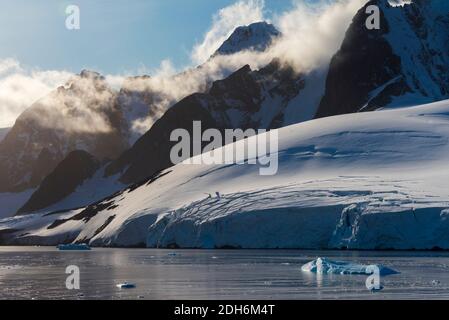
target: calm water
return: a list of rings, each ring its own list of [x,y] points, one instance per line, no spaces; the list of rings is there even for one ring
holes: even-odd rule
[[[0,247],[0,299],[337,299],[403,299],[407,298],[436,299],[449,299],[449,253],[401,252],[357,252],[281,250],[164,250],[142,249],[95,249],[85,252],[61,252],[53,248],[17,247]],[[369,292],[365,286],[366,276],[344,275],[327,275],[319,276],[302,272],[300,269],[303,264],[318,257],[324,257],[367,264],[383,264],[402,273],[381,278],[384,290],[374,293]],[[81,290],[68,290],[65,286],[66,275],[65,268],[69,265],[78,265],[81,272]],[[136,289],[119,289],[115,285],[125,281],[136,283]]]

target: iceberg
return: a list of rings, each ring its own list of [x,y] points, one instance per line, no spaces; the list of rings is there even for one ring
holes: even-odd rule
[[[81,244],[59,244],[57,247],[58,249],[63,251],[66,250],[91,250],[91,247],[90,249],[89,245],[83,243]]]
[[[369,265],[357,264],[349,262],[339,261],[335,261],[329,260],[325,258],[318,258],[314,260],[307,263],[302,266],[301,270],[305,272],[310,272],[320,274],[342,274],[365,275],[369,275],[373,274],[374,267],[377,267],[381,276],[382,276],[400,273],[385,266],[379,265]]]

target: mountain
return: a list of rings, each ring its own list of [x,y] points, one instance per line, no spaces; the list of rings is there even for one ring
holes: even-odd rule
[[[121,112],[115,103],[115,93],[107,84],[104,78],[97,73],[85,70],[66,84],[34,104],[20,115],[4,140],[0,142],[0,192],[18,192],[37,187],[43,180],[73,150],[83,150],[102,160],[115,158],[128,147],[128,143],[124,137]]]
[[[41,185],[32,197],[34,205],[20,211],[29,215],[0,220],[0,233],[4,243],[31,244],[52,244],[69,241],[89,241],[94,245],[109,246],[291,248],[430,249],[434,247],[449,248],[445,235],[447,207],[445,166],[447,151],[449,101],[412,108],[403,107],[447,98],[447,21],[449,5],[442,2],[417,0],[402,6],[391,6],[388,1],[375,0],[366,5],[378,5],[381,10],[381,30],[367,30],[365,7],[356,14],[341,46],[328,65],[304,74],[295,72],[275,59],[265,67],[253,71],[249,66],[230,71],[220,80],[204,78],[196,93],[190,92],[178,100],[171,97],[168,104],[159,104],[167,97],[146,86],[152,78],[129,78],[128,85],[115,94],[113,109],[118,110],[115,128],[121,132],[122,140],[135,143],[109,163],[88,150],[82,149],[101,161],[96,171],[76,181],[62,200],[59,194],[49,196],[40,190],[55,190],[63,170]],[[205,166],[172,165],[168,154],[174,144],[169,138],[173,129],[186,129],[190,134],[195,120],[202,120],[203,128],[232,129],[280,129],[279,173],[272,177],[260,177],[256,167],[231,165]],[[135,119],[138,123],[150,119],[149,130],[139,138],[130,128]],[[178,77],[180,85],[186,75],[202,76],[203,65]],[[44,166],[49,164],[52,156],[47,151],[37,163]]]
[[[146,144],[137,141],[164,113],[175,102],[176,96],[167,95],[167,84],[186,82],[184,78],[201,77],[207,67],[207,62],[202,66],[186,71],[162,82],[154,81],[148,76],[127,77],[118,92],[109,87],[104,78],[98,73],[85,70],[64,86],[34,104],[20,116],[7,139],[0,144],[0,159],[5,159],[0,166],[0,193],[14,192],[15,193],[37,188],[42,182],[70,152],[77,150],[86,151],[101,161],[120,158],[110,165],[106,171],[108,177],[114,169],[121,170],[120,163],[127,162],[130,154],[134,154],[137,161],[148,159],[148,150],[143,150],[141,154],[134,152]],[[151,174],[170,165],[166,158],[162,157],[149,166],[147,171],[137,172],[131,180],[123,177],[122,181],[135,182],[146,177],[147,172]],[[261,23],[248,27],[255,36],[261,36],[263,27],[272,34],[277,34],[273,26]],[[203,79],[203,84],[196,88],[207,91],[212,87],[213,77]],[[235,42],[241,35],[239,30],[229,40]],[[195,87],[187,86],[184,90],[188,96]],[[259,39],[257,49],[262,50],[262,39]],[[252,43],[249,38],[240,38],[240,41]],[[232,74],[233,70],[223,70],[223,74]],[[25,206],[22,210],[29,210],[35,206]],[[99,123],[89,123],[91,117]],[[46,201],[36,200],[36,194],[33,201],[46,203]],[[153,148],[155,154],[163,152]],[[136,146],[126,151],[135,142]],[[156,127],[152,132],[160,130]]]
[[[271,45],[272,41],[281,35],[280,33],[272,24],[262,21],[245,26],[241,26],[235,29],[228,39],[217,49],[213,56],[222,55],[228,55],[247,50],[264,51]]]
[[[416,0],[402,6],[392,6],[388,0],[374,0],[368,2],[356,15],[346,34],[344,41],[340,49],[332,58],[326,83],[326,90],[317,113],[317,117],[322,117],[352,112],[367,111],[388,107],[404,106],[447,99],[449,94],[449,1]],[[380,30],[368,30],[365,24],[367,17],[366,6],[377,5],[381,13]]]
[[[292,69],[283,67],[274,60],[269,66],[257,71],[252,71],[248,65],[242,68],[223,80],[215,81],[207,93],[196,93],[187,97],[174,105],[157,121],[148,132],[144,135],[128,150],[106,168],[106,175],[112,175],[122,173],[120,181],[124,183],[135,183],[173,165],[170,160],[170,150],[177,142],[170,142],[170,133],[175,129],[186,129],[192,136],[192,127],[193,121],[201,121],[203,131],[209,128],[226,129],[240,128],[244,130],[249,128],[262,129],[268,129],[280,127],[284,124],[284,110],[305,86],[304,77],[294,73]]]
[[[42,213],[5,219],[0,222],[2,242],[10,244],[56,244],[62,242],[86,242],[98,246],[132,246],[198,248],[297,248],[316,249],[339,248],[362,249],[418,249],[449,248],[448,227],[449,198],[447,192],[449,178],[446,170],[449,147],[449,100],[428,105],[367,113],[350,114],[319,119],[279,129],[278,173],[273,176],[261,176],[257,165],[244,164],[198,165],[179,164],[103,200],[84,208],[64,212]],[[224,153],[233,152],[234,144],[229,144],[223,148]]]
[[[99,161],[85,151],[78,150],[70,153],[67,156],[42,182],[39,187],[30,198],[18,212],[19,213],[34,211],[40,210],[60,201],[75,191],[77,187],[81,185],[85,180],[92,177],[95,172],[99,169],[100,165]]]

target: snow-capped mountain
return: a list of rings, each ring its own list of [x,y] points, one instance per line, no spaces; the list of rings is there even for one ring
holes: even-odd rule
[[[387,0],[371,0],[358,12],[348,30],[344,41],[340,49],[332,59],[326,83],[326,90],[317,114],[318,117],[354,112],[375,110],[379,108],[405,106],[447,99],[449,95],[449,1],[414,0],[410,5],[394,6]],[[371,5],[376,5],[380,8],[381,16],[380,30],[368,30],[366,26],[366,8]]]
[[[94,174],[101,166],[100,162],[91,155],[85,151],[79,150],[69,153],[65,159],[59,163],[56,167],[42,182],[39,187],[30,198],[18,211],[19,213],[36,211],[47,207],[62,200],[71,194],[86,180],[92,177]]]
[[[261,176],[256,165],[194,165],[180,164],[166,170],[141,183],[85,208],[59,213],[19,216],[0,221],[0,227],[3,243],[33,244],[54,244],[74,241],[103,246],[133,246],[199,248],[231,247],[254,248],[315,248],[416,249],[449,248],[447,212],[449,208],[447,158],[449,150],[449,100],[428,105],[367,113],[351,114],[315,120],[279,129],[279,170],[276,176]],[[232,152],[233,144],[224,147],[224,152]]]
[[[279,37],[280,33],[272,24],[262,21],[245,26],[241,26],[235,29],[231,35],[217,50],[213,56],[220,55],[228,55],[247,50],[263,51],[267,49],[275,38]]]
[[[2,141],[7,134],[9,132],[10,128],[1,128],[0,131],[0,142]]]

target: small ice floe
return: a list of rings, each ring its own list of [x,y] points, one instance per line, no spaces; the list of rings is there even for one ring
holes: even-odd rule
[[[122,283],[120,283],[116,285],[118,288],[123,289],[131,289],[136,287],[136,285],[132,283],[126,282]]]
[[[438,280],[432,280],[431,283],[432,286],[438,286],[442,283]]]
[[[58,249],[63,251],[66,250],[80,250],[78,251],[87,250],[91,250],[91,249],[88,244],[82,243],[78,244],[59,244],[57,247]]]
[[[301,270],[306,272],[310,272],[320,274],[343,274],[366,275],[372,275],[372,265],[367,265],[357,264],[349,262],[337,261],[332,261],[325,258],[316,258],[318,259],[309,262],[302,266]],[[380,265],[376,265],[379,269],[380,275],[383,276],[393,274],[397,274],[398,272],[394,270],[384,266]]]

